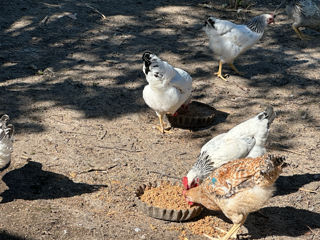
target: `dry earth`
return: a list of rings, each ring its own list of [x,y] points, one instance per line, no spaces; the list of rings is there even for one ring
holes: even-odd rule
[[[268,146],[270,152],[285,155],[290,165],[277,182],[278,190],[262,212],[266,217],[254,213],[250,215],[241,231],[241,238],[258,239],[320,239],[320,160],[320,109],[319,104],[320,84],[319,53],[320,47],[319,34],[308,30],[304,31],[314,38],[310,41],[300,41],[292,30],[289,21],[283,12],[278,15],[276,24],[268,28],[262,40],[234,63],[246,74],[242,77],[234,74],[227,65],[224,72],[231,74],[228,82],[217,79],[213,74],[218,65],[207,45],[208,41],[203,31],[196,28],[210,15],[240,23],[260,13],[271,12],[280,1],[259,1],[248,11],[238,13],[221,7],[225,1],[173,0],[146,1],[140,0],[12,0],[0,2],[0,112],[9,114],[16,129],[13,157],[11,166],[2,173],[0,215],[0,239],[180,239],[206,239],[202,236],[193,235],[186,229],[187,223],[174,223],[153,219],[138,211],[134,201],[134,191],[137,186],[145,182],[167,178],[154,172],[179,177],[184,176],[196,159],[202,145],[214,136],[227,130],[261,111],[267,105],[273,105],[279,115],[272,125]],[[152,127],[158,122],[154,112],[147,108],[142,99],[142,90],[146,83],[142,70],[141,54],[146,50],[153,51],[173,65],[187,70],[193,76],[193,98],[230,114],[225,118],[218,118],[210,128],[197,131],[174,129],[171,134],[162,135]],[[224,220],[231,226],[230,221],[221,215],[214,215],[218,222]],[[211,213],[205,211],[198,220]]]

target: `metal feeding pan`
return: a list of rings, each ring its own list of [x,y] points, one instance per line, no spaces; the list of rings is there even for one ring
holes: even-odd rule
[[[177,114],[176,116],[170,115],[168,113],[167,117],[172,127],[174,127],[186,129],[191,129],[204,128],[209,126],[213,123],[215,115],[216,109],[214,108],[209,105],[199,102],[195,101],[193,101],[189,104],[187,109],[183,109],[183,108],[178,109]]]
[[[148,184],[144,184],[138,187],[135,194],[136,196],[136,202],[139,209],[141,211],[147,215],[154,218],[169,221],[175,221],[177,222],[186,221],[196,217],[200,214],[203,209],[203,207],[199,206],[192,206],[194,207],[188,209],[182,210],[165,209],[153,206],[151,206],[144,202],[139,199],[143,195],[146,188],[150,188],[150,187],[154,188],[161,185],[161,183],[156,183],[158,182],[151,183],[149,182]]]

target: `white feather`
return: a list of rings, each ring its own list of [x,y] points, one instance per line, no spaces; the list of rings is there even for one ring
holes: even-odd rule
[[[159,114],[167,114],[165,113],[173,114],[179,109],[182,104],[186,103],[190,100],[191,96],[192,86],[192,79],[190,75],[185,71],[181,69],[172,67],[171,65],[157,57],[156,55],[152,54],[151,57],[151,64],[149,67],[150,70],[147,73],[145,65],[143,66],[143,70],[146,76],[146,78],[149,84],[144,87],[143,94],[143,98],[147,105],[154,110]]]

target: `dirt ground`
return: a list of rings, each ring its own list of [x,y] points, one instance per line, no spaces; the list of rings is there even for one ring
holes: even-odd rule
[[[0,239],[87,239],[207,239],[203,236],[191,234],[186,223],[165,222],[148,217],[138,210],[134,200],[134,192],[137,186],[150,181],[164,179],[159,173],[182,178],[195,162],[202,145],[212,138],[262,111],[266,105],[272,105],[278,115],[271,127],[268,147],[269,153],[285,155],[290,166],[277,181],[278,190],[262,211],[265,216],[254,213],[250,215],[242,228],[240,239],[320,239],[320,149],[320,104],[319,34],[308,29],[303,32],[313,36],[312,41],[302,41],[297,38],[285,14],[281,12],[276,19],[276,24],[268,27],[262,40],[245,54],[236,60],[235,65],[245,74],[240,78],[226,65],[223,72],[231,74],[226,83],[212,75],[219,64],[208,48],[208,40],[205,34],[198,26],[210,15],[240,23],[260,13],[271,12],[280,1],[259,1],[247,11],[238,12],[222,7],[226,1],[172,0],[147,1],[139,0],[14,0],[0,2],[0,113],[8,113],[16,130],[11,166],[2,173],[0,215]],[[154,52],[174,66],[187,70],[193,78],[193,98],[229,114],[225,119],[217,119],[211,128],[193,131],[174,128],[172,133],[163,135],[153,128],[158,122],[154,112],[147,107],[142,98],[142,91],[146,83],[142,70],[142,54],[146,49]],[[217,221],[226,221],[229,228],[232,223],[221,214],[213,214]],[[212,213],[205,211],[196,221]]]

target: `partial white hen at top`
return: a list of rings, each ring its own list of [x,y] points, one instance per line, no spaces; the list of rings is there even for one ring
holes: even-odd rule
[[[236,73],[241,74],[233,64],[234,60],[241,54],[247,50],[260,40],[263,35],[265,27],[269,24],[274,22],[274,16],[270,14],[263,14],[253,18],[245,25],[238,25],[226,20],[221,20],[213,17],[209,17],[205,23],[204,29],[206,33],[209,38],[209,46],[212,51],[219,57],[219,69],[217,73],[215,73],[220,79],[226,80],[222,73],[222,64],[227,62],[230,66]]]
[[[13,138],[14,128],[12,124],[10,124],[6,125],[9,120],[9,116],[5,114],[0,118],[0,170],[2,170],[9,166],[11,161],[11,154],[13,150]]]
[[[168,63],[162,60],[154,54],[150,52],[145,52],[142,57],[143,61],[143,71],[146,77],[148,83],[145,87],[143,91],[143,98],[147,105],[154,110],[159,118],[160,124],[159,130],[163,133],[165,132],[163,118],[165,114],[175,114],[178,109],[183,105],[187,105],[191,99],[192,83],[192,79],[190,75],[185,71],[179,68],[175,68]]]
[[[253,158],[261,156],[265,154],[266,150],[265,146],[269,132],[270,126],[276,116],[272,107],[267,107],[266,110],[251,118],[237,125],[227,132],[214,137],[202,147],[197,161],[189,171],[186,177],[183,178],[183,183],[186,189],[194,187],[199,184],[213,171],[222,165],[230,161],[241,158]]]

